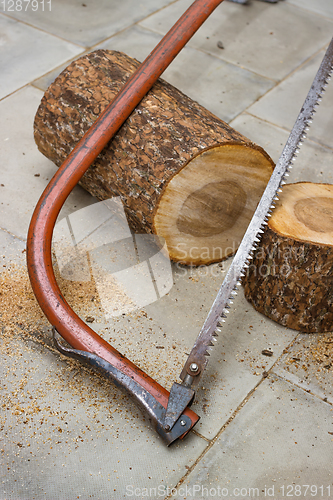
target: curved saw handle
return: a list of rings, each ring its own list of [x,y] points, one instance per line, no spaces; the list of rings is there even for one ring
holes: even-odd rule
[[[94,160],[110,140],[167,67],[206,19],[223,0],[196,0],[171,29],[128,81],[120,92],[100,116],[79,142],[48,184],[37,205],[33,214],[29,229],[27,243],[27,264],[32,287],[40,306],[50,322],[60,334],[74,349],[91,353],[106,362],[136,383],[163,407],[167,408],[169,393],[132,363],[125,358],[115,349],[98,335],[81,320],[70,307],[63,296],[56,281],[52,265],[51,247],[53,230],[58,215],[67,197]],[[199,418],[193,411],[186,409],[184,414],[189,416],[192,428]]]

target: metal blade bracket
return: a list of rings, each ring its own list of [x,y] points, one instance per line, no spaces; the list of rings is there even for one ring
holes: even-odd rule
[[[180,376],[184,386],[188,387],[195,386],[199,383],[208,361],[209,351],[216,341],[218,334],[222,332],[221,327],[226,320],[231,305],[256,249],[277,201],[282,187],[286,182],[290,170],[309,129],[314,114],[330,78],[333,68],[333,38],[332,38],[313,82],[283,150],[250,223],[241,242],[230,267],[186,362]]]
[[[186,407],[190,405],[194,398],[195,392],[191,389],[175,382],[172,387],[170,393],[164,419],[164,429],[166,432],[170,432],[183,412],[183,408],[180,408],[180,402],[184,403],[187,402]]]

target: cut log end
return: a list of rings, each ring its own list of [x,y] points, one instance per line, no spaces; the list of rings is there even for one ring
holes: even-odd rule
[[[154,219],[154,232],[165,239],[172,260],[197,265],[206,264],[219,261],[233,254],[236,250],[250,221],[257,204],[266,186],[272,171],[271,161],[261,151],[243,144],[230,144],[209,149],[196,156],[169,181],[159,202]]]
[[[245,296],[258,311],[282,325],[308,333],[333,331],[333,186],[326,184],[316,184],[303,182],[285,186],[262,239],[261,244],[255,254],[244,281]]]
[[[281,200],[277,203],[274,215],[270,221],[270,227],[282,235],[298,239],[305,242],[316,243],[326,245],[333,245],[333,186],[328,184],[318,184],[303,182],[285,186]]]

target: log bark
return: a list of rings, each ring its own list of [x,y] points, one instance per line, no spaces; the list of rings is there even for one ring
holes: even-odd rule
[[[224,259],[235,252],[273,170],[274,164],[264,150],[253,143],[171,85],[160,79],[128,119],[82,178],[80,184],[99,200],[121,196],[131,228],[137,232],[155,233],[166,240],[171,259],[193,265],[206,264]],[[139,65],[137,61],[119,52],[99,50],[82,57],[68,66],[51,85],[43,97],[35,118],[34,127],[35,140],[40,151],[59,167],[74,146],[118,92],[127,79]]]
[[[328,332],[333,330],[333,186],[328,184],[296,183],[285,186],[253,259],[243,283],[246,298],[258,311],[280,324],[296,330],[308,333]]]

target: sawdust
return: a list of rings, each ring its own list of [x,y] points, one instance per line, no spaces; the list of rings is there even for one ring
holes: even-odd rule
[[[19,333],[24,336],[45,328],[49,327],[48,321],[41,310],[32,290],[27,270],[25,266],[20,267],[12,266],[0,274],[0,321],[2,325],[2,338],[7,339]],[[70,306],[74,308],[78,314],[84,317],[85,313],[91,315],[93,310],[98,310],[101,316],[101,310],[99,306],[98,299],[94,282],[72,282],[62,279],[56,269],[56,278],[60,288]]]
[[[27,457],[37,457],[43,448],[46,455],[59,452],[66,453],[93,439],[89,429],[74,405],[79,403],[88,415],[94,429],[94,437],[107,430],[111,439],[118,437],[118,426],[113,427],[112,413],[119,410],[124,396],[111,385],[105,390],[105,381],[99,376],[88,371],[77,362],[67,358],[59,365],[54,363],[49,366],[48,353],[54,349],[45,340],[50,337],[50,326],[34,296],[26,268],[13,266],[0,274],[0,331],[2,360],[1,379],[1,399],[0,430],[8,443],[17,441],[17,430],[21,429],[16,455],[19,459],[23,453]],[[57,279],[67,300],[84,317],[87,311],[97,317],[98,303],[92,308],[96,297],[94,283],[67,282],[58,275]],[[126,404],[121,409],[123,417],[128,420],[134,415]],[[74,435],[67,422],[70,418],[73,427],[77,426],[79,437]],[[7,467],[11,471],[12,463],[8,458]],[[66,398],[66,409],[61,405],[64,397]],[[53,391],[54,397],[51,401],[49,396]],[[38,356],[36,349],[44,354]],[[40,338],[36,335],[41,332]],[[1,451],[5,453],[5,447]],[[46,438],[45,432],[49,434]]]
[[[55,265],[55,275],[60,289],[68,303],[79,316],[102,337],[153,378],[157,379],[164,387],[169,388],[177,377],[187,357],[186,353],[188,349],[183,340],[176,337],[167,336],[162,329],[150,318],[144,310],[136,310],[107,321],[100,299],[101,284],[97,290],[95,279],[83,282],[63,279]],[[51,326],[41,310],[32,290],[26,266],[19,267],[13,266],[0,274],[0,328],[1,342],[0,351],[10,354],[13,350],[13,340],[16,336],[37,342],[50,349],[49,343],[43,341],[43,331],[50,340]],[[112,295],[112,288],[109,283],[102,292],[110,295],[110,300],[117,298],[120,308],[129,303],[126,295],[120,293]],[[69,364],[75,366],[75,361],[65,359]]]
[[[105,378],[86,368],[77,361],[63,357],[46,341],[50,339],[50,325],[39,306],[31,287],[26,267],[12,266],[0,274],[0,352],[4,355],[1,370],[1,397],[0,430],[7,439],[15,441],[19,426],[24,426],[24,433],[20,435],[20,441],[17,445],[17,458],[24,452],[36,456],[36,445],[46,450],[48,455],[57,449],[67,452],[95,439],[106,431],[111,440],[120,438],[120,430],[127,432],[135,425],[135,419],[145,420],[136,406],[111,383],[105,384]],[[56,267],[55,272],[59,286],[67,301],[83,319],[93,320],[91,326],[96,326],[99,322],[103,324],[104,317],[96,287],[95,282],[75,282],[62,279]],[[125,341],[124,350],[134,358],[146,358],[145,353],[138,355],[138,347],[131,337],[131,328],[128,333],[122,330],[117,333],[119,347]],[[158,358],[149,366],[149,356],[144,363],[151,373],[158,373]],[[63,362],[48,364],[49,351],[53,351]],[[66,424],[71,420],[73,428],[79,428],[79,437],[73,437],[71,428]],[[110,340],[110,332],[108,327],[104,327],[98,332]],[[82,417],[76,409],[77,404],[87,415],[87,419]],[[145,318],[146,313],[139,311],[136,317]],[[88,419],[94,434],[86,424]],[[45,429],[51,436],[45,439]],[[61,404],[66,400],[66,410]],[[56,396],[50,401],[50,397],[52,393]],[[148,339],[153,332],[147,332]]]
[[[31,287],[27,271],[24,267],[20,268],[15,266],[5,270],[0,275],[0,320],[2,324],[2,337],[6,339],[20,332],[30,331],[47,326],[47,321],[36,300]]]

